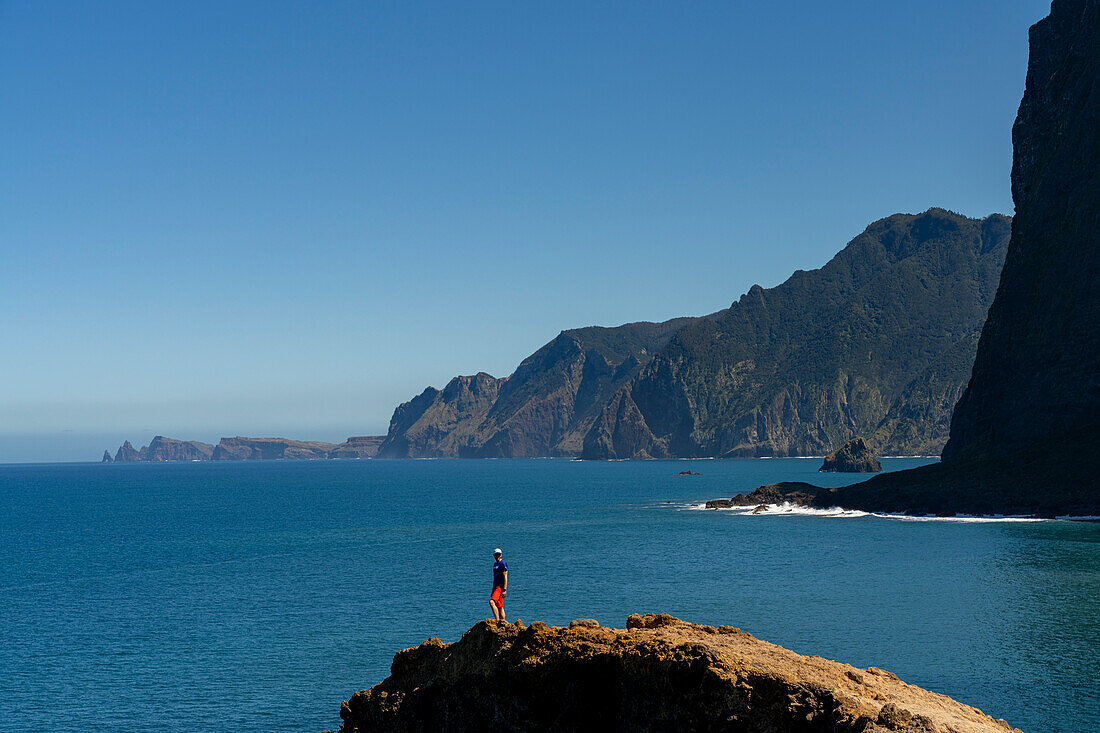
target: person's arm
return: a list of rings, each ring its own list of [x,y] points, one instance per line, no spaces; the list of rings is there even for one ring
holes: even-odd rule
[[[504,570],[502,573],[502,578],[503,582],[502,589],[502,596],[507,596],[508,576],[508,571]]]

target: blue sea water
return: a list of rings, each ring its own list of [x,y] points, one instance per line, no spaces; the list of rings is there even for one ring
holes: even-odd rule
[[[802,653],[891,670],[912,683],[950,695],[1030,732],[1100,730],[1100,525],[1080,522],[942,522],[859,516],[750,515],[693,509],[691,505],[779,480],[807,480],[838,485],[860,477],[817,474],[818,460],[787,459],[680,462],[470,461],[401,461],[3,465],[0,475],[0,730],[319,730],[338,727],[340,701],[386,676],[393,653],[435,635],[451,641],[488,612],[493,547],[501,546],[510,567],[509,617],[563,624],[579,616],[622,627],[630,612],[666,611],[693,622],[734,625]],[[886,459],[888,471],[917,464],[917,459]],[[675,475],[690,468],[702,476]]]

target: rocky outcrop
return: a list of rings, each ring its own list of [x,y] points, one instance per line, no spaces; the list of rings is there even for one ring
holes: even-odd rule
[[[804,482],[780,482],[761,486],[751,492],[739,494],[729,499],[720,499],[707,501],[704,506],[709,509],[724,509],[736,507],[758,507],[762,505],[792,504],[800,506],[814,506],[822,489]]]
[[[955,409],[941,463],[910,471],[890,473],[838,491],[837,500],[847,506],[891,511],[1100,515],[1100,484],[1095,469],[1100,439],[1100,53],[1100,0],[1055,0],[1049,17],[1032,26],[1026,87],[1013,130],[1012,192],[1017,212],[1000,285],[981,334],[969,384]]]
[[[765,731],[857,733],[915,732],[936,733],[1008,733],[1016,729],[954,699],[904,683],[893,674],[874,667],[863,669],[817,657],[806,657],[761,640],[735,628],[691,625],[665,614],[631,615],[625,629],[604,628],[589,619],[579,619],[567,628],[492,621],[480,621],[452,645],[435,638],[395,655],[390,676],[370,689],[355,693],[341,708],[343,733],[423,731]]]
[[[963,390],[979,333],[994,292],[1008,242],[1011,220],[997,214],[978,221],[937,208],[918,215],[895,215],[872,224],[820,270],[797,272],[782,285],[767,290],[756,285],[728,310],[688,324],[610,400],[584,442],[584,458],[819,456],[857,435],[870,436],[873,450],[894,454],[937,453],[946,440],[951,407]]]
[[[114,460],[116,462],[137,462],[143,459],[139,451],[133,447],[131,443],[127,439],[117,451]]]
[[[229,460],[278,460],[282,459],[303,460],[318,460],[328,458],[330,452],[336,448],[337,444],[315,441],[300,441],[281,438],[251,438],[238,436],[231,438],[222,438],[213,450],[212,459],[216,461]]]
[[[130,441],[126,441],[118,450],[114,460],[118,462],[153,462],[210,460],[214,449],[213,445],[208,444],[197,441],[183,441],[157,435],[153,439],[149,445],[143,447],[139,450],[134,449]]]
[[[103,463],[112,463],[114,460],[108,450],[105,449],[101,461]]]
[[[345,443],[337,445],[329,454],[328,458],[337,459],[361,459],[374,458],[386,436],[350,436]]]
[[[479,458],[573,456],[580,454],[583,438],[614,392],[639,370],[680,326],[692,319],[676,319],[662,323],[634,323],[612,328],[592,327],[565,331],[522,362],[512,375],[501,380],[485,373],[453,378],[442,391],[431,387],[395,410],[385,442],[377,455],[384,458],[437,457]]]
[[[177,461],[199,461],[210,460],[214,449],[213,445],[196,441],[183,441],[159,436],[155,436],[148,446],[141,450],[142,460],[152,462]]]
[[[819,472],[874,473],[882,472],[882,466],[866,441],[861,437],[857,437],[846,443],[838,449],[826,456]]]

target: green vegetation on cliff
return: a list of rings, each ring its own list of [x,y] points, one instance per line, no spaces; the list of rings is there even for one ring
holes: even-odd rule
[[[1010,220],[997,214],[978,221],[938,208],[919,215],[895,215],[873,224],[821,269],[797,272],[784,284],[767,290],[756,286],[728,309],[705,317],[565,331],[523,362],[510,377],[499,379],[484,373],[454,378],[443,390],[431,388],[396,409],[380,457],[495,457],[582,456],[589,458],[618,458],[826,454],[856,435],[866,435],[876,451],[901,454],[938,453],[946,439],[951,409],[963,390],[981,326],[995,289],[1008,240]]]
[[[386,440],[377,455],[384,458],[431,457],[534,457],[578,455],[583,438],[612,394],[633,375],[674,332],[692,319],[681,318],[660,323],[638,322],[614,328],[590,327],[565,331],[523,361],[511,376],[500,380],[484,373],[453,378],[443,390],[428,387],[422,394],[396,408]]]
[[[940,451],[947,436],[949,414],[964,386],[978,336],[997,283],[1008,240],[1011,219],[997,214],[978,221],[939,208],[917,215],[895,215],[872,224],[820,270],[798,271],[784,283],[769,290],[756,286],[724,312],[687,324],[612,400],[584,441],[584,458],[822,455],[857,435],[868,435],[876,453],[925,454]]]

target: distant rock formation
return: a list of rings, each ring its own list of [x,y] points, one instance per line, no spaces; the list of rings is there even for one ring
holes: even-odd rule
[[[817,657],[806,657],[756,638],[736,628],[691,625],[666,614],[630,615],[626,629],[602,628],[592,619],[578,619],[565,629],[536,621],[529,626],[488,620],[477,623],[457,642],[448,645],[435,637],[395,655],[390,676],[372,688],[356,693],[340,707],[343,733],[487,731],[764,731],[858,733],[1011,733],[1017,729],[970,706],[899,680],[894,674],[874,667],[863,669]]]
[[[579,455],[585,435],[613,393],[640,369],[672,334],[691,319],[683,318],[659,323],[636,322],[613,328],[592,327],[565,331],[522,362],[510,377],[499,379],[485,373],[453,378],[442,391],[431,387],[395,410],[385,442],[380,448],[378,458],[446,457],[451,458],[517,458]]]
[[[143,460],[141,454],[133,446],[127,439],[115,454],[114,462],[137,462]]]
[[[199,461],[210,460],[214,449],[213,445],[196,441],[182,441],[158,435],[154,437],[148,446],[143,448],[141,452],[143,456],[141,460],[152,462],[179,461]]]
[[[329,458],[329,453],[336,448],[337,444],[315,441],[299,441],[282,438],[251,438],[239,436],[231,438],[222,438],[213,450],[212,459],[216,461],[233,460],[274,460],[285,459],[308,460],[321,460]]]
[[[385,436],[353,436],[341,445],[318,441],[301,441],[282,438],[254,438],[244,437],[222,438],[217,446],[197,441],[183,441],[156,435],[149,445],[137,450],[127,440],[118,450],[113,460],[117,462],[142,462],[232,460],[310,460],[372,458],[376,453]],[[105,450],[103,462],[110,462],[110,455]]]
[[[374,458],[386,436],[357,436],[349,437],[345,443],[338,445],[330,452],[328,457],[332,459],[359,459]]]
[[[1032,27],[1026,87],[1013,130],[1012,192],[1017,214],[1000,284],[981,335],[968,387],[956,406],[942,462],[909,471],[888,473],[836,491],[836,500],[846,506],[888,511],[1100,515],[1100,479],[1097,472],[1100,438],[1100,52],[1100,0],[1054,0],[1050,15]]]
[[[826,456],[819,472],[874,473],[882,472],[882,466],[866,441],[861,437],[857,437],[846,443],[838,449]]]
[[[114,460],[108,450],[105,449],[101,461],[103,463],[112,463]]]

